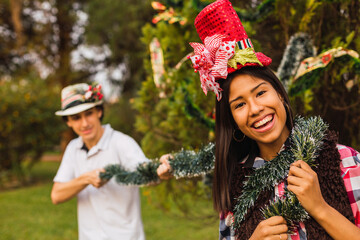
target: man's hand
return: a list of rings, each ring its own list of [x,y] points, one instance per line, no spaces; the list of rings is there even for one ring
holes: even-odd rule
[[[105,180],[100,178],[100,174],[101,172],[105,172],[105,169],[101,168],[99,168],[86,173],[83,175],[85,176],[88,183],[97,188],[99,188],[105,184],[109,180]]]
[[[99,188],[105,184],[108,180],[102,180],[100,177],[100,172],[105,172],[105,170],[101,168],[100,169],[96,169],[89,172],[87,172],[72,180],[68,182],[55,182],[52,189],[51,196],[52,202],[55,204],[61,203],[67,201],[76,196],[76,195],[90,184],[95,187]]]

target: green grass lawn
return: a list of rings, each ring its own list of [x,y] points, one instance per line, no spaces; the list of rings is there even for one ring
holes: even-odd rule
[[[70,201],[56,206],[51,203],[50,194],[52,184],[51,180],[56,172],[59,163],[55,162],[41,162],[32,170],[32,175],[36,184],[32,186],[0,192],[0,239],[5,240],[57,240],[77,240],[76,199]],[[176,210],[168,212],[163,211],[149,203],[148,198],[142,194],[142,216],[147,240],[197,240],[218,239],[218,224],[215,218],[209,219],[183,217]],[[194,211],[205,212],[212,214],[211,205],[211,201],[200,203],[194,203]],[[142,188],[142,192],[147,194],[151,193],[153,187]]]

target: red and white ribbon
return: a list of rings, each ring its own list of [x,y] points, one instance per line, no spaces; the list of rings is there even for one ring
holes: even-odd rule
[[[201,87],[206,95],[208,91],[212,91],[216,94],[218,102],[222,97],[221,93],[222,89],[221,90],[219,83],[215,81],[220,78],[226,78],[228,74],[227,67],[228,60],[234,55],[235,51],[235,41],[222,41],[226,36],[217,34],[210,37],[205,38],[204,44],[198,43],[189,43],[194,49],[194,55],[190,57],[193,64],[194,69],[199,72],[201,84]]]

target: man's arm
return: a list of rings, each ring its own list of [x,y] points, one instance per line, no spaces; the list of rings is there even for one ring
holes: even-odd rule
[[[51,193],[51,197],[53,204],[57,204],[62,203],[71,199],[75,196],[86,187],[90,184],[97,188],[98,188],[104,185],[107,181],[99,178],[99,173],[106,171],[103,169],[96,169],[89,172],[85,173],[74,179],[68,182],[55,182],[52,189]]]

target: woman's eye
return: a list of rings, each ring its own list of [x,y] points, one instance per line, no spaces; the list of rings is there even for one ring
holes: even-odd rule
[[[246,104],[242,102],[242,103],[237,104],[235,107],[235,109],[239,108],[245,105]]]
[[[259,96],[263,95],[266,91],[261,91],[257,93],[257,96]]]

